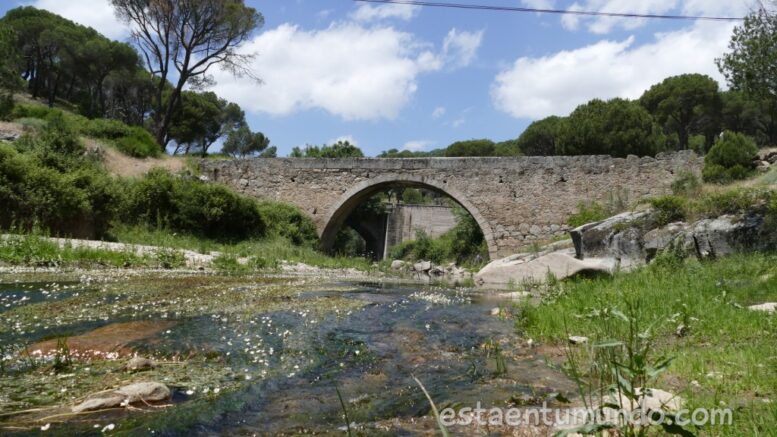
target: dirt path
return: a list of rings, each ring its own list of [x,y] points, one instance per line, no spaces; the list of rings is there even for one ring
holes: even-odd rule
[[[93,150],[99,150],[103,158],[103,162],[106,169],[111,174],[124,177],[136,177],[144,175],[149,171],[155,168],[161,168],[166,169],[174,173],[185,169],[186,163],[184,158],[177,157],[173,157],[165,155],[159,158],[136,158],[125,155],[113,148],[104,145],[97,140],[90,138],[82,138],[87,148]]]

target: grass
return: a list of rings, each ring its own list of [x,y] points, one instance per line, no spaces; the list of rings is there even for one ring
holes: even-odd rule
[[[365,271],[375,270],[371,261],[360,257],[333,257],[321,252],[310,246],[304,245],[293,245],[287,240],[278,236],[243,241],[233,244],[223,243],[190,235],[173,233],[165,230],[148,228],[141,226],[115,225],[111,231],[116,240],[124,243],[153,245],[179,249],[185,249],[207,254],[213,251],[223,253],[216,261],[219,267],[225,270],[243,270],[236,266],[237,258],[249,258],[249,264],[259,268],[274,268],[279,261],[299,262],[315,266],[327,268],[354,268]]]
[[[79,247],[73,247],[69,245],[61,246],[38,235],[12,235],[0,240],[0,262],[7,264],[43,267],[134,267],[150,267],[163,266],[163,260],[155,256],[140,256],[128,251],[113,251],[109,250]]]
[[[635,272],[618,274],[611,278],[581,279],[561,283],[551,296],[537,306],[524,305],[517,327],[529,337],[557,345],[567,344],[568,335],[585,335],[595,344],[628,337],[627,325],[614,322],[616,315],[625,311],[626,302],[638,302],[638,316],[646,326],[651,326],[654,337],[652,356],[674,357],[671,367],[656,381],[657,387],[677,394],[686,399],[691,407],[719,408],[726,406],[734,409],[734,426],[703,429],[701,433],[707,435],[767,435],[777,428],[777,320],[775,316],[747,310],[745,306],[777,300],[777,255],[751,254],[735,256],[711,262],[688,261],[677,264],[652,265]],[[587,358],[594,360],[593,351]],[[582,375],[590,379],[596,375]]]

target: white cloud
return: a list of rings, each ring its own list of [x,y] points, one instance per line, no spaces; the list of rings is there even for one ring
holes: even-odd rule
[[[442,106],[438,106],[436,107],[435,107],[432,113],[432,117],[436,119],[442,117],[446,112],[446,108]]]
[[[434,141],[426,140],[415,140],[406,142],[402,147],[402,150],[407,150],[415,152],[415,151],[419,151],[427,149],[428,147],[434,144]]]
[[[446,36],[443,42],[443,56],[447,64],[456,67],[463,67],[468,65],[473,61],[482,42],[484,31],[482,30],[475,32],[459,31],[453,27]]]
[[[551,0],[522,0],[522,4],[526,7],[530,8],[543,9],[553,9],[555,1]]]
[[[539,118],[551,115],[565,115],[579,105],[593,98],[637,98],[650,86],[669,76],[684,73],[697,73],[708,74],[723,84],[723,80],[714,63],[714,59],[725,52],[734,24],[696,22],[692,27],[672,32],[656,34],[654,41],[640,46],[635,46],[633,37],[620,41],[604,40],[578,49],[558,52],[544,57],[523,57],[516,60],[514,64],[497,75],[491,87],[492,100],[497,108],[517,118]]]
[[[394,18],[406,21],[410,20],[416,16],[420,11],[420,7],[411,5],[395,4],[374,5],[360,4],[350,15],[351,19],[361,22],[368,22]]]
[[[127,25],[115,16],[114,9],[109,0],[78,0],[74,1],[52,0],[36,0],[32,4],[35,8],[44,9],[64,17],[77,23],[93,28],[107,37],[113,39],[123,40],[129,35],[129,30]]]
[[[755,0],[721,1],[705,0],[688,0],[684,1],[672,0],[642,0],[637,2],[630,0],[580,0],[567,7],[567,10],[620,13],[675,15],[693,15],[738,17],[747,14],[756,2]],[[594,17],[572,15],[563,15],[561,19],[562,25],[569,30],[577,30],[583,23],[591,33],[604,34],[618,28],[630,30],[643,26],[647,23],[649,19],[640,18]]]
[[[250,68],[265,82],[261,86],[245,78],[235,78],[223,71],[213,71],[216,81],[215,92],[226,99],[236,102],[249,111],[263,112],[275,115],[286,115],[297,111],[318,108],[347,120],[394,118],[416,92],[418,74],[442,68],[439,59],[428,51],[422,51],[423,46],[413,35],[387,27],[366,27],[353,23],[334,23],[328,29],[307,31],[293,25],[285,24],[254,37],[242,50],[257,55]]]
[[[343,135],[336,138],[332,139],[331,139],[326,143],[329,145],[334,144],[338,142],[347,142],[351,144],[351,145],[358,146],[358,143],[352,135]]]

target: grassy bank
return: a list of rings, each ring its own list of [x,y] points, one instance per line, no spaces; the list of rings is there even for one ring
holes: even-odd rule
[[[653,381],[651,386],[675,393],[686,399],[689,407],[733,408],[734,425],[730,427],[710,427],[694,431],[704,435],[772,435],[777,425],[777,316],[745,309],[749,305],[777,300],[777,255],[752,254],[732,257],[711,262],[688,261],[678,264],[653,265],[632,273],[617,274],[613,278],[579,279],[557,284],[538,306],[525,305],[517,322],[517,329],[535,340],[567,349],[565,365],[580,371],[584,386],[590,390],[598,390],[614,382],[596,372],[602,368],[603,344],[614,344],[616,349],[626,347],[630,335],[627,320],[637,320],[640,340],[650,344],[645,361],[651,363],[665,357],[673,359],[667,371]],[[589,337],[589,342],[583,346],[567,346],[570,335]],[[607,354],[625,355],[624,351],[618,350]]]

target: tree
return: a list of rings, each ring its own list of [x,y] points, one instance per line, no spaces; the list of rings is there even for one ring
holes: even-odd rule
[[[294,147],[290,155],[288,156],[295,158],[342,158],[365,157],[361,149],[347,141],[342,140],[330,145],[326,145],[321,147],[308,145],[303,148],[298,147]]]
[[[169,134],[170,125],[185,85],[201,86],[209,81],[206,75],[211,66],[218,65],[238,75],[245,74],[254,77],[246,66],[252,56],[240,53],[238,49],[250,36],[255,29],[263,24],[263,17],[255,9],[245,6],[243,0],[111,0],[118,15],[133,25],[131,36],[144,58],[146,67],[158,80],[152,116],[155,137],[164,150],[170,139]],[[169,96],[165,99],[165,87],[175,76],[175,83]]]
[[[563,126],[563,118],[555,116],[550,116],[543,119],[532,122],[518,138],[518,146],[522,153],[529,156],[546,156],[558,154],[556,149],[560,132]]]
[[[245,124],[245,114],[238,105],[220,98],[213,92],[200,93],[192,91],[183,91],[181,95],[181,103],[174,114],[170,127],[170,139],[176,143],[174,154],[183,149],[184,154],[196,151],[205,157],[209,148],[217,141]]]
[[[222,151],[233,156],[243,158],[266,150],[270,143],[270,139],[260,132],[252,133],[246,123],[230,132],[223,146]]]
[[[0,23],[0,59],[4,60],[0,65],[0,118],[7,116],[11,111],[14,105],[13,98],[13,92],[22,88],[22,82],[16,67],[18,62],[19,54],[14,43],[15,37],[13,29],[3,23]]]
[[[777,141],[777,15],[762,8],[746,16],[743,24],[735,28],[729,44],[729,52],[716,60],[717,65],[732,90],[740,91],[752,99],[763,101],[769,112],[769,140],[773,142]]]
[[[605,101],[595,99],[577,107],[564,122],[557,150],[561,155],[607,154],[618,157],[624,157],[630,154],[641,156],[651,156],[665,149],[666,138],[647,111],[637,103],[618,98]]]
[[[731,180],[742,179],[746,178],[752,170],[753,166],[753,162],[758,153],[758,149],[754,141],[745,135],[729,131],[725,131],[713,146],[705,157],[703,172],[703,177],[705,181],[712,182],[727,182]]]
[[[443,156],[450,157],[482,156],[494,156],[495,150],[495,144],[493,141],[486,139],[474,139],[470,140],[455,142],[448,146]]]
[[[667,78],[658,84],[654,85],[641,96],[639,101],[654,117],[668,135],[676,134],[678,139],[678,147],[683,150],[688,148],[689,136],[696,134],[703,134],[707,139],[709,145],[720,131],[718,122],[720,107],[720,99],[717,82],[708,76],[699,74],[684,74]]]
[[[721,124],[723,130],[728,130],[745,134],[753,138],[759,146],[765,146],[777,140],[774,136],[770,137],[770,127],[773,122],[772,118],[769,113],[768,103],[761,99],[755,96],[748,96],[744,92],[731,90],[721,93],[722,106],[721,113]]]

